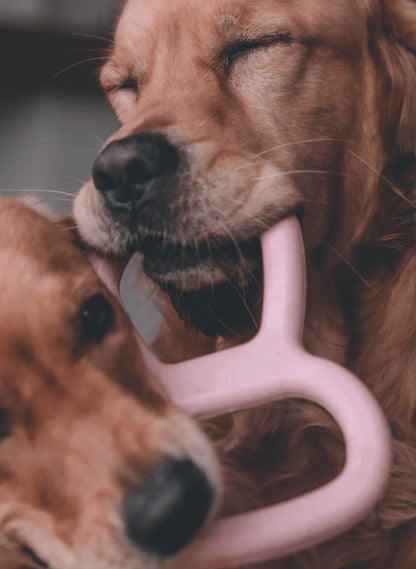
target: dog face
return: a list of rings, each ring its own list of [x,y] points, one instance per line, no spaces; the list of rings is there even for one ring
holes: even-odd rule
[[[173,557],[187,544],[209,516],[214,504],[218,480],[217,466],[209,444],[190,419],[170,404],[158,383],[146,370],[136,344],[131,324],[116,300],[108,293],[82,254],[70,241],[61,228],[21,203],[3,199],[0,203],[0,256],[2,265],[0,311],[0,351],[2,364],[0,372],[0,539],[9,549],[30,557],[32,564],[58,569],[69,568],[157,567],[164,559]]]
[[[392,10],[411,9],[410,2],[364,1],[320,2],[271,0],[217,0],[210,2],[191,0],[128,0],[115,35],[114,51],[101,73],[102,86],[123,126],[109,141],[94,166],[93,180],[83,188],[75,203],[75,215],[84,239],[102,250],[119,255],[140,248],[144,253],[144,269],[148,275],[171,293],[175,288],[191,298],[195,292],[232,283],[243,289],[248,288],[258,267],[256,237],[271,225],[302,207],[305,212],[304,235],[308,251],[316,251],[327,239],[351,242],[374,205],[379,173],[391,157],[383,136],[403,100],[402,94],[394,101],[394,87],[400,82],[391,79],[381,61],[388,41],[398,49],[398,30],[402,48],[407,33]]]

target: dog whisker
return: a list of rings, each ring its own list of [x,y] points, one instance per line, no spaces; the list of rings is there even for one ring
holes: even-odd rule
[[[52,78],[52,79],[56,79],[57,78],[64,73],[74,68],[79,66],[90,62],[101,61],[106,61],[107,57],[105,56],[101,57],[88,58],[67,66],[55,74]]]
[[[212,251],[211,242],[209,238],[209,234],[205,231],[203,237],[205,241],[208,253],[209,258],[211,259],[212,257]]]
[[[200,256],[199,245],[197,240],[194,234],[193,233],[192,237],[198,261],[200,262]]]
[[[221,226],[223,227],[227,234],[230,238],[236,249],[240,259],[243,260],[245,258],[237,241],[231,232],[225,224],[221,222]]]
[[[207,307],[209,311],[220,325],[232,335],[236,334],[239,331],[234,330],[228,326],[212,308],[208,302]]]
[[[302,169],[300,170],[293,170],[278,172],[265,176],[258,177],[252,178],[252,181],[260,181],[277,178],[288,175],[307,174],[328,175],[332,175],[344,177],[350,177],[360,179],[366,179],[366,177],[364,176],[342,172],[326,170],[312,169],[310,170]]]
[[[198,242],[194,234],[192,234],[192,237],[196,254],[198,262],[199,265],[201,262],[201,260],[199,246]],[[199,270],[198,275],[198,288],[202,287],[201,286],[201,274]]]
[[[238,286],[234,285],[233,286],[233,287],[237,293],[243,304],[243,305],[247,312],[253,324],[255,329],[258,330],[259,326],[259,324],[254,315],[248,304],[246,299],[244,296],[244,292],[241,291]]]
[[[238,166],[238,167],[227,170],[227,173],[231,174],[237,172],[246,168],[250,168],[256,165],[262,165],[269,162],[273,162],[276,158],[265,159],[259,160],[256,162],[257,159],[271,152],[303,144],[312,144],[318,142],[331,142],[350,143],[354,143],[354,140],[335,138],[316,138],[314,139],[305,139],[293,142],[276,145],[256,154],[252,155],[245,163]]]
[[[104,143],[106,142],[102,139],[92,131],[90,129],[86,129],[86,132],[99,142],[102,145],[106,144]]]
[[[246,267],[245,269],[247,273],[247,274],[250,278],[255,283],[259,290],[262,289],[262,285],[261,284],[258,280],[256,276],[255,270],[254,268]]]
[[[401,198],[413,208],[416,208],[416,205],[408,198],[385,176],[379,171],[357,154],[349,149],[348,152],[363,164],[369,168],[373,172],[379,176],[381,180],[383,180],[395,194]]]
[[[253,160],[268,153],[285,148],[303,144],[310,144],[318,142],[332,142],[349,143],[353,143],[356,141],[349,139],[336,138],[328,137],[324,137],[320,138],[302,139],[301,140],[288,143],[279,144],[271,147],[265,150],[253,155],[249,160]]]
[[[112,38],[108,37],[100,36],[100,35],[85,33],[77,32],[73,35],[80,37],[83,37],[91,39],[97,39],[101,41],[103,41],[111,45],[111,46],[114,45],[114,41]]]
[[[187,242],[186,237],[183,231],[182,232],[180,237],[181,249],[181,256],[183,260],[184,253],[187,246]],[[184,274],[182,274],[182,290],[180,294],[179,299],[181,299],[187,288],[186,283],[186,278]]]
[[[209,233],[206,231],[203,232],[202,238],[205,242],[208,253],[208,259],[212,261],[212,245],[210,239]],[[214,283],[212,282],[211,281],[209,285],[212,293],[214,292]]]
[[[84,180],[77,178],[72,178],[72,180],[82,185],[83,186],[87,184],[88,182],[88,180]]]
[[[81,146],[77,147],[78,152],[79,151],[86,152],[91,152],[98,153],[100,149],[97,147],[82,147]]]
[[[255,328],[258,330],[259,324],[255,318],[253,313],[248,304],[246,299],[244,295],[244,288],[242,292],[236,283],[232,282],[226,272],[222,271],[225,282],[227,282],[237,294],[240,299],[250,318]],[[238,331],[234,331],[228,326],[211,310],[211,313],[215,315],[219,323],[232,333],[238,333]]]
[[[107,52],[109,56],[110,52],[110,48],[108,47],[99,49],[95,48],[78,47],[74,47],[67,50],[69,52],[79,52],[87,54],[88,53],[93,53],[101,55],[103,55]]]
[[[334,252],[353,272],[366,287],[366,288],[370,289],[371,285],[364,277],[354,265],[336,248],[327,241],[326,244],[330,250]],[[378,292],[377,297],[385,301],[387,304],[391,304],[392,300],[383,294],[379,293]],[[405,303],[405,304],[396,301],[395,305],[401,308],[408,308],[412,307],[410,303]]]
[[[327,247],[337,255],[354,273],[359,279],[367,288],[371,288],[371,284],[365,279],[354,265],[336,248],[333,245],[328,242],[326,242]]]
[[[53,193],[51,194],[70,196],[75,199],[76,195],[77,194],[74,194],[67,192],[57,190],[41,189],[0,189],[0,192],[5,194],[22,192],[23,193],[27,194],[36,193]],[[71,201],[73,200],[69,200],[67,201]]]
[[[254,221],[265,228],[266,229],[270,228],[269,227],[264,221],[257,217],[251,214],[243,209],[246,204],[243,200],[238,200],[229,196],[224,195],[222,198],[238,205],[239,207],[236,208],[235,212],[237,212],[245,216],[249,219]]]

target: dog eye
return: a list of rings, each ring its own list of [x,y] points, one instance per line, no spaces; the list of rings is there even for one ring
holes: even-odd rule
[[[8,414],[4,409],[0,408],[0,440],[7,437],[11,435],[10,420]]]
[[[115,318],[114,311],[112,306],[105,296],[101,294],[97,294],[89,299],[84,305],[80,311],[81,331],[81,338],[83,343],[100,342],[105,338],[113,328],[115,323]]]
[[[132,92],[136,94],[138,93],[138,82],[132,77],[127,77],[123,83],[118,83],[110,86],[104,87],[105,92],[110,96],[115,93],[122,92]]]
[[[241,39],[227,46],[222,53],[222,59],[224,67],[228,74],[236,61],[251,54],[256,51],[274,46],[278,44],[283,44],[288,45],[294,42],[292,35],[288,33],[280,33],[275,35],[265,36],[255,40]]]
[[[136,93],[138,92],[138,85],[135,79],[131,77],[129,77],[119,86],[119,90],[123,90],[132,91]]]

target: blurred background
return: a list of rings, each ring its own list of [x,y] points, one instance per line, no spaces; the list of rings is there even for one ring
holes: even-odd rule
[[[73,196],[90,176],[92,165],[105,139],[119,127],[98,86],[98,70],[111,44],[112,32],[124,0],[0,0],[0,194],[24,195],[29,190],[42,190],[33,193],[44,201],[49,202],[58,214],[71,213]],[[133,268],[123,276],[121,291],[125,306],[136,326],[146,341],[152,341],[162,319],[155,307],[137,290],[136,272]]]
[[[25,189],[44,189],[50,191],[39,194],[44,199],[48,199],[59,214],[71,211],[71,196],[51,192],[56,191],[74,194],[90,176],[91,167],[103,141],[117,128],[117,122],[98,88],[98,70],[109,47],[113,27],[124,0],[0,0],[0,193]]]

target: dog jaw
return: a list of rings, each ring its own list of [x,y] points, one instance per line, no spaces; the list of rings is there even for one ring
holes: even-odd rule
[[[266,163],[260,167],[238,161],[230,168],[212,172],[202,181],[193,178],[188,182],[179,182],[174,196],[168,203],[156,202],[152,209],[132,211],[130,216],[119,217],[108,210],[104,200],[91,181],[82,188],[74,203],[74,214],[82,239],[105,255],[123,256],[136,250],[144,252],[144,267],[146,274],[160,284],[175,286],[183,290],[195,290],[202,287],[221,284],[230,279],[244,280],[254,264],[258,264],[258,259],[254,260],[242,253],[246,243],[272,225],[296,211],[300,200],[300,195],[287,175],[279,169]],[[242,178],[259,178],[250,189],[241,188],[247,195],[247,200],[223,192],[222,188],[235,186],[237,182],[229,179],[239,169],[244,171]],[[217,200],[200,202],[197,193],[209,193],[209,188],[218,194]],[[279,195],[277,203],[269,203],[269,195]]]

